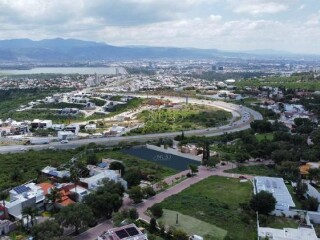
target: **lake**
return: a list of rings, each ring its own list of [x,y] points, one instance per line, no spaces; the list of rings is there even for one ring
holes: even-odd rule
[[[17,75],[39,74],[89,74],[91,75],[96,73],[101,75],[104,74],[116,74],[118,68],[119,73],[122,74],[126,73],[126,70],[122,67],[44,67],[42,68],[36,68],[25,70],[0,70],[0,74]]]

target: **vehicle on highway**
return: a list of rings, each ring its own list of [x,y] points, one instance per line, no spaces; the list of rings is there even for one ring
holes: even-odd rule
[[[25,148],[20,148],[20,151],[27,151],[27,149]]]
[[[62,144],[66,144],[70,141],[67,140],[63,140],[59,142]]]
[[[241,175],[240,177],[239,175],[239,179],[248,179],[246,177]]]

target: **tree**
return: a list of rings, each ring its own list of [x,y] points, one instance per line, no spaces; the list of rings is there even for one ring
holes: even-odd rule
[[[38,212],[37,209],[34,208],[30,206],[29,206],[22,208],[22,212],[21,212],[24,217],[26,217],[27,221],[27,227],[29,227],[29,218],[30,220],[31,226],[34,226],[34,219]]]
[[[59,190],[55,187],[53,187],[53,189],[52,187],[46,196],[46,201],[47,201],[52,205],[54,210],[56,210],[56,202],[62,201],[61,200],[61,194]]]
[[[70,178],[71,182],[75,183],[74,184],[75,192],[77,192],[77,185],[80,180],[79,171],[79,169],[74,166],[70,169]]]
[[[149,209],[153,216],[153,217],[158,218],[162,217],[163,213],[163,209],[161,205],[162,204],[157,203],[155,204],[151,207]]]
[[[124,175],[124,180],[126,180],[128,184],[128,187],[136,186],[139,185],[142,178],[142,175],[140,169],[136,168],[131,168],[127,170]]]
[[[86,196],[85,197],[83,201],[85,203],[91,208],[93,212],[96,217],[104,217],[109,218],[111,217],[113,212],[117,212],[120,208],[122,205],[122,199],[124,191],[124,190],[123,186],[119,183],[113,182],[115,181],[105,180],[107,181],[103,181],[103,185],[99,187],[98,187],[96,191]]]
[[[301,180],[299,180],[296,187],[296,194],[299,199],[303,199],[305,198],[304,196],[308,190],[308,186],[305,182],[304,184]]]
[[[47,220],[32,227],[31,231],[31,235],[32,235],[34,240],[43,240],[52,239],[55,237],[59,237],[63,235],[63,229],[56,220]]]
[[[86,159],[86,163],[90,165],[97,165],[98,161],[98,159],[95,153],[93,152],[92,152],[88,154]]]
[[[87,228],[90,223],[94,220],[94,216],[92,211],[88,205],[81,203],[77,203],[72,205],[65,207],[61,209],[60,213],[57,214],[55,218],[63,227],[74,227],[76,235],[77,234],[78,234],[80,229],[84,229]]]
[[[299,167],[298,163],[293,162],[289,161],[284,161],[280,163],[282,164],[278,164],[276,167],[277,170],[281,176],[283,178],[289,181],[297,181],[300,175]]]
[[[188,236],[183,230],[179,229],[174,229],[173,234],[173,240],[188,240],[189,238]]]
[[[307,199],[302,202],[302,209],[310,211],[318,211],[319,203],[318,199],[313,197],[309,196]]]
[[[119,170],[121,175],[121,177],[123,177],[125,173],[125,167],[122,163],[117,161],[114,161],[110,163],[109,168],[111,170]]]
[[[4,217],[7,218],[7,213],[5,201],[9,195],[9,193],[5,191],[1,191],[3,192],[0,192],[0,201],[2,201],[2,204],[4,208]]]
[[[264,214],[266,215],[273,211],[275,209],[276,201],[276,200],[271,193],[264,191],[260,191],[260,192],[254,195],[250,201],[250,207],[255,211],[259,212],[260,214]]]
[[[156,192],[152,186],[148,186],[142,189],[142,190],[146,198],[148,198],[156,195]]]
[[[130,208],[129,211],[129,218],[133,220],[137,220],[139,218],[139,214],[136,208]]]
[[[132,187],[128,192],[130,200],[131,199],[135,202],[133,203],[138,203],[142,202],[142,200],[144,196],[143,192],[142,191],[141,187],[137,186]]]
[[[309,174],[310,175],[308,175],[310,179],[310,183],[312,183],[314,181],[319,181],[320,177],[320,169],[318,168],[312,168],[308,170]]]
[[[198,171],[198,166],[193,164],[189,164],[188,166],[190,170],[191,174],[191,175],[195,175]]]
[[[156,232],[157,228],[157,223],[155,218],[151,218],[150,221],[149,225],[149,229],[150,233],[152,233]]]
[[[216,167],[216,165],[220,163],[220,161],[219,156],[215,155],[217,156],[213,156],[208,159],[207,163],[207,167]]]

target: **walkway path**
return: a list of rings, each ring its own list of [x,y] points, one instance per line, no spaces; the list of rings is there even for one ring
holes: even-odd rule
[[[165,199],[180,192],[194,184],[198,182],[211,176],[222,176],[234,178],[239,178],[240,175],[244,176],[248,179],[252,179],[254,176],[239,174],[228,173],[223,172],[236,166],[230,163],[224,166],[220,165],[216,168],[212,169],[208,169],[200,165],[198,174],[195,176],[187,179],[169,188],[153,197],[150,198],[139,204],[134,204],[128,197],[124,198],[123,208],[132,207],[137,208],[140,218],[150,221],[150,217],[145,214],[145,211],[150,207],[156,203],[160,203]],[[112,228],[112,224],[110,220],[104,222],[76,237],[73,239],[80,240],[95,240],[97,236],[98,236],[108,229]],[[164,180],[169,184],[172,184],[172,180],[175,180],[176,177],[180,177],[187,174],[189,170],[187,170],[174,175],[169,177]]]

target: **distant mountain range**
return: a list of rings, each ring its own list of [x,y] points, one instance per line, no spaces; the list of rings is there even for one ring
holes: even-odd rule
[[[276,52],[272,50],[266,50],[246,52],[233,52],[221,51],[214,49],[177,48],[173,47],[157,47],[135,46],[125,46],[121,47],[109,45],[108,44],[89,41],[85,41],[74,39],[65,39],[58,38],[54,39],[51,39],[36,41],[24,39],[0,40],[0,61],[21,62],[21,61],[40,62],[57,62],[80,61],[118,60],[141,59],[153,59],[166,58],[171,59],[180,58],[188,58],[192,59],[199,58],[209,58],[230,57],[234,58],[247,57],[261,57],[264,55],[276,55],[280,56],[289,55],[289,53],[281,52]]]

